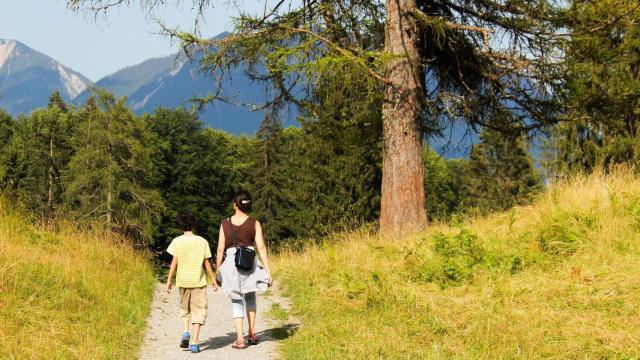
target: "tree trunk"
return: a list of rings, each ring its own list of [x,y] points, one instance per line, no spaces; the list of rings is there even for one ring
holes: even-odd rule
[[[383,168],[380,228],[382,234],[399,236],[423,229],[426,225],[426,217],[424,187],[424,173],[422,155],[422,138],[421,123],[424,72],[419,65],[418,40],[418,28],[416,22],[407,12],[416,8],[416,0],[387,0],[387,20],[385,38],[385,53],[399,57],[390,60],[385,66],[385,88],[383,110]]]
[[[106,210],[106,233],[108,238],[112,237],[111,236],[112,228],[112,196],[111,185],[109,182],[108,187],[106,205],[107,209]]]
[[[53,156],[54,152],[54,148],[53,135],[50,134],[49,149],[49,158],[48,181],[48,190],[47,209],[47,213],[48,221],[51,221],[52,214],[53,208],[53,182],[54,160]]]

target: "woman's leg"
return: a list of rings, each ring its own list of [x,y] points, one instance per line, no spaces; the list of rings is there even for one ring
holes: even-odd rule
[[[256,319],[257,304],[256,299],[256,292],[252,292],[245,294],[245,298],[246,310],[248,319],[249,333],[250,336],[255,337],[256,331],[255,325]]]
[[[244,341],[243,334],[244,309],[244,304],[242,299],[232,299],[232,314],[235,322],[236,332],[238,342]]]

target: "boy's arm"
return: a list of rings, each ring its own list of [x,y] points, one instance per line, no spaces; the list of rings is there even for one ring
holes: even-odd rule
[[[218,287],[216,280],[215,282],[215,275],[213,272],[211,265],[210,258],[205,258],[203,262],[203,264],[208,274],[211,279],[212,285],[215,291]]]
[[[176,270],[178,264],[178,260],[176,256],[173,256],[167,280],[167,292],[171,292],[172,286],[172,284],[171,284],[173,276]]]

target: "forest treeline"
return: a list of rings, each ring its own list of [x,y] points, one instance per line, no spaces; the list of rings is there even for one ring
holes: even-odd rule
[[[162,249],[179,230],[174,218],[179,211],[191,211],[198,218],[198,232],[215,242],[220,221],[231,213],[230,200],[234,192],[241,188],[250,190],[255,199],[255,216],[263,221],[267,238],[273,244],[285,245],[287,240],[321,236],[329,232],[376,220],[379,213],[381,170],[380,141],[375,123],[360,126],[331,120],[301,121],[301,127],[282,128],[277,118],[266,116],[256,136],[237,136],[205,127],[195,114],[184,109],[157,109],[154,113],[138,116],[125,106],[125,99],[116,99],[108,92],[99,92],[83,106],[71,107],[56,92],[51,96],[48,107],[36,110],[28,116],[11,117],[0,112],[0,187],[13,199],[44,221],[60,216],[71,216],[77,223],[98,227],[126,236],[141,246]],[[424,164],[428,176],[425,185],[429,213],[433,219],[449,217],[453,213],[471,209],[480,210],[502,209],[526,200],[539,188],[540,178],[534,168],[523,138],[507,141],[497,133],[485,132],[469,159],[447,160],[425,145]]]
[[[70,107],[54,92],[47,107],[16,118],[0,112],[0,189],[43,221],[60,216],[72,217],[78,224],[86,224],[125,236],[140,245],[162,250],[169,238],[178,233],[174,218],[178,211],[187,210],[198,216],[198,232],[215,242],[220,221],[230,214],[229,200],[236,189],[245,188],[255,196],[255,216],[265,224],[266,239],[273,244],[286,245],[379,219],[382,177],[384,85],[376,79],[338,59],[328,60],[306,73],[300,69],[300,77],[316,78],[303,99],[291,99],[299,108],[299,127],[282,128],[277,109],[282,107],[274,101],[255,136],[236,136],[204,127],[195,114],[186,110],[159,109],[139,117],[109,93],[98,91],[85,105]],[[595,2],[575,2],[560,11],[558,24],[572,36],[561,36],[562,56],[548,72],[556,86],[552,98],[544,97],[544,110],[526,88],[517,100],[532,113],[546,120],[531,128],[527,116],[510,109],[509,100],[482,104],[477,113],[443,114],[447,107],[428,109],[422,122],[425,207],[430,220],[448,218],[456,214],[496,211],[528,202],[547,183],[571,174],[623,162],[637,163],[640,149],[637,140],[640,109],[640,36],[637,25],[640,9],[633,1],[611,0]],[[465,159],[444,159],[428,146],[428,141],[441,135],[449,123],[460,121],[481,134]],[[460,54],[435,48],[441,67],[447,65],[447,56],[458,62]],[[518,32],[540,34],[532,23],[517,23]],[[534,142],[541,151],[540,166],[534,166],[530,151]],[[370,40],[379,49],[383,34],[378,25]],[[534,87],[514,74],[513,79],[525,88]],[[459,74],[463,84],[473,72]],[[481,121],[465,121],[465,115]]]

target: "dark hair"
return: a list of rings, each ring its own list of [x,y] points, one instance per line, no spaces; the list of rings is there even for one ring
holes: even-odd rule
[[[179,213],[177,217],[177,221],[180,227],[183,231],[191,231],[194,229],[196,221],[194,216],[190,213]]]
[[[234,197],[233,202],[238,208],[241,211],[246,213],[251,212],[252,208],[252,201],[251,196],[248,191],[243,190],[239,190]]]

